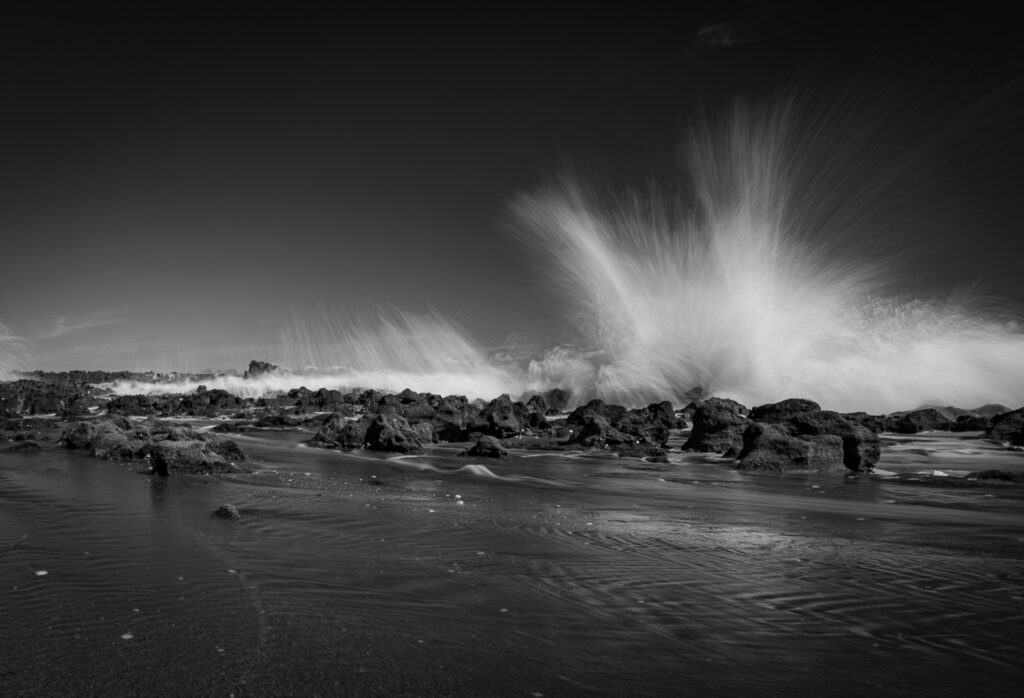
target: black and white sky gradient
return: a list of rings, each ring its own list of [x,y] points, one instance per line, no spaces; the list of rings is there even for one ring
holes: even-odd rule
[[[545,259],[518,235],[508,206],[520,193],[534,191],[568,164],[615,190],[676,177],[690,119],[740,97],[756,101],[787,91],[812,111],[846,100],[892,130],[892,142],[921,140],[922,154],[913,161],[921,177],[895,195],[884,237],[908,253],[903,270],[908,286],[939,294],[964,284],[997,298],[1013,313],[1024,309],[1022,208],[1024,71],[1016,19],[970,4],[915,15],[868,5],[826,13],[811,2],[696,5],[645,14],[623,7],[577,14],[486,8],[475,13],[378,16],[290,11],[260,14],[123,12],[99,8],[3,22],[0,73],[0,325],[21,342],[32,368],[190,369],[239,367],[276,343],[293,317],[313,317],[318,308],[366,316],[381,307],[442,314],[458,323],[485,347],[499,347],[512,336],[558,342],[565,322],[541,272]]]

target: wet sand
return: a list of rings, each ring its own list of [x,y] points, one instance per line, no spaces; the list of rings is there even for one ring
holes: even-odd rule
[[[741,476],[719,458],[672,452],[668,465],[615,456],[517,451],[512,459],[492,462],[466,459],[443,447],[413,458],[306,448],[302,431],[264,431],[235,436],[250,455],[251,475],[154,477],[137,473],[139,465],[104,462],[45,443],[40,453],[0,454],[0,693],[7,695],[618,695],[945,695],[1007,695],[1018,685],[1024,638],[1024,494],[1019,487],[950,488],[866,475]],[[894,439],[878,467],[895,473],[1024,468],[1024,455],[946,433]],[[209,513],[227,501],[239,507],[239,521],[214,519]]]

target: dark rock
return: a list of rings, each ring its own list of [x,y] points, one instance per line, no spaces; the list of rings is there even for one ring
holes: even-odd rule
[[[336,445],[339,439],[342,430],[348,421],[344,415],[336,412],[328,416],[312,439],[315,444],[332,445]]]
[[[779,402],[753,407],[748,414],[748,418],[755,422],[776,423],[787,421],[796,416],[810,412],[820,412],[821,408],[819,404],[811,400],[799,398],[791,398]]]
[[[367,444],[367,433],[375,418],[366,416],[358,420],[346,423],[341,430],[338,436],[337,445],[344,448],[364,448]]]
[[[752,422],[745,415],[747,410],[744,406],[732,400],[712,397],[698,404],[693,413],[693,425],[690,437],[683,445],[682,449],[704,452],[724,453],[731,448],[741,449],[743,445],[743,433]]]
[[[107,402],[106,407],[108,414],[115,415],[150,415],[161,411],[158,409],[159,401],[155,400],[150,396],[144,395],[121,395],[113,398]]]
[[[164,440],[154,444],[151,451],[151,461],[154,472],[165,476],[172,472],[193,473],[218,473],[229,472],[234,469],[227,460],[214,451],[209,444],[201,440],[187,441],[170,441]]]
[[[744,448],[740,453],[740,462],[737,468],[744,471],[775,472],[805,471],[826,472],[845,471],[843,441],[838,435],[809,435],[795,436],[774,424],[754,423],[745,430],[743,437]]]
[[[304,414],[312,412],[336,412],[352,417],[355,413],[354,408],[340,391],[321,388],[315,392],[310,391],[306,388],[292,389],[288,394],[289,398],[294,398],[294,404],[296,414]]]
[[[21,379],[0,384],[0,408],[7,416],[53,414],[60,414],[68,410],[72,404],[90,406],[95,404],[92,386],[80,380],[51,380]]]
[[[850,413],[843,413],[842,416],[849,422],[860,425],[868,429],[877,434],[886,431],[886,417],[882,415],[871,415],[864,412],[854,412]]]
[[[631,435],[641,442],[663,445],[668,441],[671,431],[678,428],[678,421],[671,403],[667,401],[659,403],[653,403],[644,408],[630,409],[620,421],[612,422],[612,426],[625,433]]]
[[[599,448],[624,445],[633,445],[636,441],[635,437],[615,429],[606,418],[598,414],[588,414],[583,417],[583,421],[574,430],[572,441],[580,444],[585,448]]]
[[[434,428],[434,437],[441,441],[464,441],[471,425],[477,421],[479,410],[468,402],[464,396],[447,396],[438,403],[430,420]]]
[[[509,455],[507,450],[501,442],[496,438],[492,436],[484,435],[468,450],[467,455],[477,457],[500,458],[505,458]]]
[[[425,444],[433,443],[435,441],[434,434],[434,428],[431,422],[424,421],[417,421],[410,424],[411,429],[420,443]]]
[[[230,463],[240,462],[246,460],[247,456],[243,450],[236,441],[207,432],[200,435],[200,439],[205,442],[209,449],[226,460]]]
[[[798,437],[839,436],[842,442],[843,461],[848,469],[855,471],[870,470],[881,456],[881,443],[876,433],[863,425],[851,421],[839,413],[827,410],[813,409],[816,404],[808,400],[787,400],[775,405],[764,405],[752,410],[751,414],[758,414],[762,420],[756,424],[771,424],[774,428],[772,433]],[[745,431],[744,438],[744,449],[740,457],[748,450],[747,435]]]
[[[1024,406],[1022,408],[997,415],[992,418],[991,427],[986,434],[987,438],[1000,442],[1008,442],[1015,445],[1024,445]]]
[[[240,519],[241,517],[240,513],[236,506],[232,504],[223,504],[216,510],[212,514],[213,517],[236,520]]]
[[[208,390],[203,386],[199,386],[194,394],[182,396],[178,408],[179,413],[197,416],[217,416],[226,412],[232,413],[240,408],[243,403],[241,399],[221,389]]]
[[[96,426],[97,422],[89,421],[84,421],[78,423],[69,430],[64,433],[61,440],[66,447],[72,449],[83,449],[88,447],[96,432]]]
[[[988,431],[992,425],[992,418],[986,415],[970,414],[963,414],[958,416],[951,429],[954,432],[983,431]]]
[[[526,417],[528,411],[522,403],[515,403],[520,406],[518,412],[509,395],[503,394],[491,402],[480,411],[475,427],[479,428],[483,433],[500,438],[508,438],[519,434],[523,431],[520,417]]]
[[[898,415],[893,415],[894,422],[886,421],[888,429],[897,433],[908,434],[935,430],[950,431],[953,425],[951,420],[934,408],[925,408]]]

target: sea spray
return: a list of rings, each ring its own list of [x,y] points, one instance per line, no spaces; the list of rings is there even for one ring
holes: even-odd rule
[[[1016,405],[1024,400],[1024,376],[1017,368],[1024,357],[1024,335],[1017,324],[964,300],[906,299],[885,293],[892,286],[885,269],[858,244],[857,211],[873,221],[872,207],[886,208],[884,173],[835,172],[856,158],[837,139],[832,150],[846,158],[808,152],[794,134],[790,107],[760,110],[738,109],[719,127],[705,128],[693,138],[688,171],[692,181],[675,200],[652,194],[614,198],[596,196],[570,177],[519,201],[515,210],[555,264],[550,271],[571,301],[587,362],[575,368],[576,392],[629,404],[665,398],[681,401],[696,393],[729,396],[751,405],[796,396],[812,398],[833,409],[891,411],[931,401],[968,406],[997,401]],[[558,353],[531,366],[531,374],[543,384],[549,360],[564,381],[568,361]],[[821,144],[820,123],[805,141]],[[844,199],[839,205],[826,200],[829,196]],[[879,247],[892,242],[875,238]]]
[[[289,326],[281,331],[281,350],[271,358],[290,369],[247,378],[231,374],[155,382],[121,381],[111,386],[115,392],[123,394],[168,394],[194,391],[200,384],[209,389],[222,389],[242,397],[257,397],[270,393],[280,394],[299,387],[345,391],[371,388],[395,393],[407,388],[420,392],[463,395],[471,399],[489,400],[505,392],[518,396],[527,388],[521,371],[508,361],[497,361],[451,321],[435,313],[419,316],[393,308],[377,308],[371,318],[320,309],[311,319],[295,316]]]
[[[571,175],[514,203],[526,242],[544,258],[560,289],[566,327],[575,327],[575,341],[531,357],[497,358],[441,314],[414,315],[398,309],[375,310],[371,318],[326,313],[296,319],[283,331],[281,352],[271,357],[294,372],[249,380],[227,375],[205,383],[243,396],[303,387],[405,389],[489,399],[503,392],[518,396],[553,387],[568,388],[577,404],[594,396],[633,407],[664,398],[683,405],[694,396],[716,394],[753,405],[796,396],[810,398],[831,409],[888,412],[934,402],[969,407],[991,402],[1024,404],[1024,333],[1016,319],[965,296],[929,297],[901,285],[900,265],[890,262],[917,230],[899,212],[916,185],[936,179],[928,168],[940,145],[932,134],[916,150],[901,143],[901,131],[852,123],[843,105],[804,114],[785,101],[707,118],[693,130],[683,184],[671,190],[611,195],[590,190]],[[195,383],[116,386],[117,392],[171,392],[195,388]]]

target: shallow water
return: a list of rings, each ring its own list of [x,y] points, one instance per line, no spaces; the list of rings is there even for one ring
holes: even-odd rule
[[[1024,675],[1024,494],[1019,486],[956,488],[901,483],[882,477],[829,475],[770,477],[737,474],[718,458],[676,454],[667,466],[602,454],[520,453],[509,461],[482,463],[441,448],[425,456],[397,457],[307,449],[301,432],[258,432],[236,438],[251,456],[251,476],[150,478],[135,466],[98,461],[47,444],[41,453],[0,454],[0,694],[6,695],[632,695],[901,695],[911,691],[936,695],[1006,695]],[[1024,468],[1024,455],[953,435],[923,435],[889,445],[880,467],[894,470],[957,471]],[[211,519],[210,512],[229,501],[243,512],[239,521]]]

